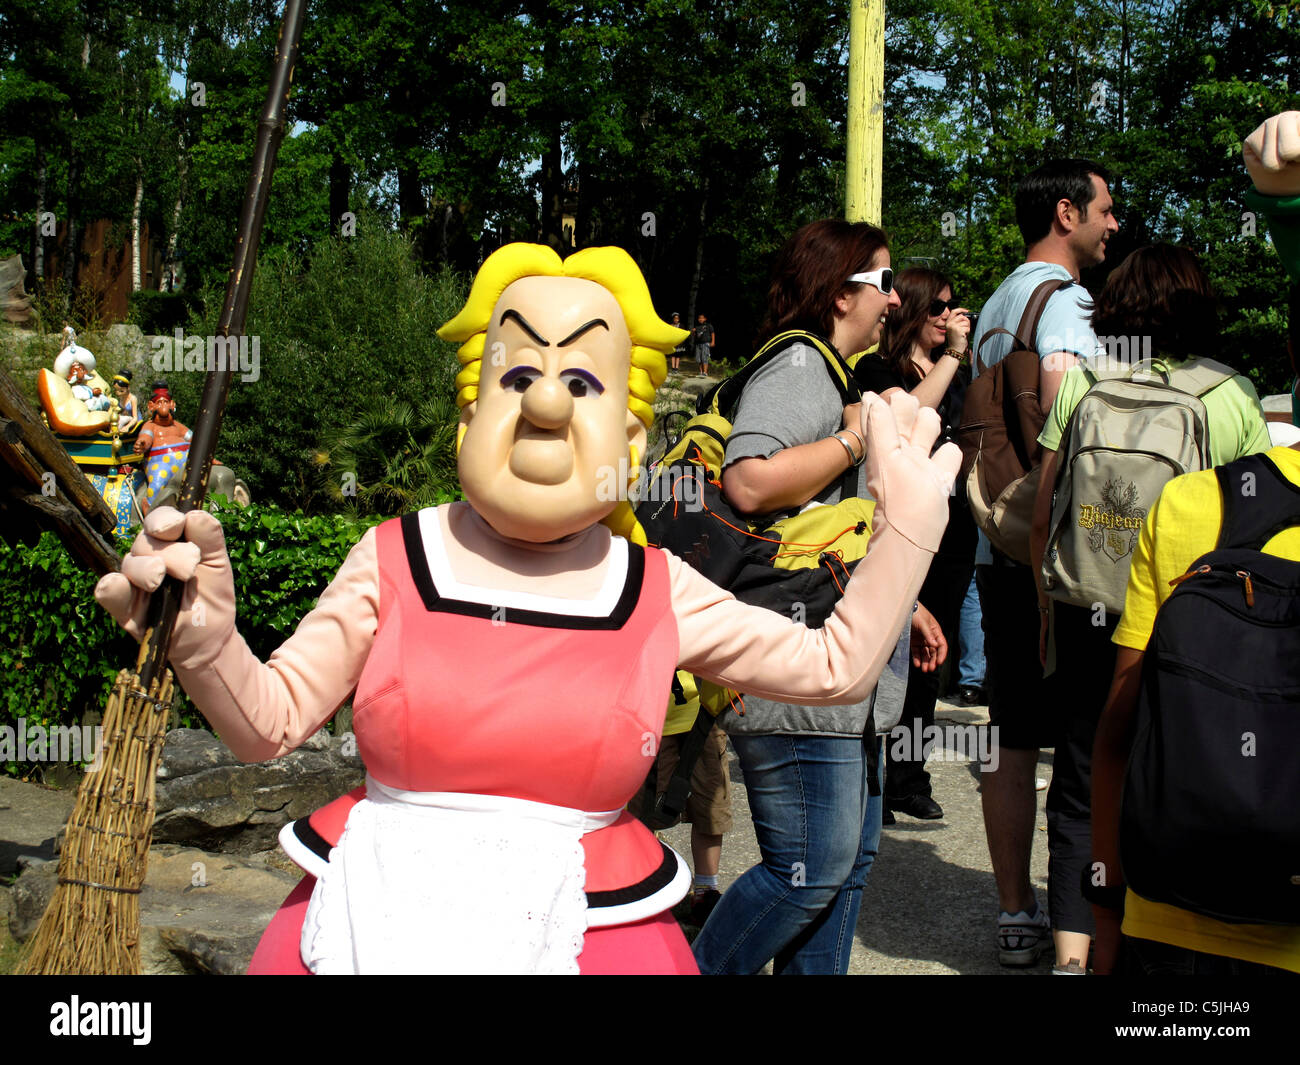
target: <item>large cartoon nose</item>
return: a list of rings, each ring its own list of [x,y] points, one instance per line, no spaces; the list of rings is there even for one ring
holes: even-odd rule
[[[567,387],[557,377],[543,376],[530,385],[524,393],[521,405],[521,413],[534,425],[541,429],[552,430],[560,429],[567,425],[572,417],[574,409],[573,398]]]

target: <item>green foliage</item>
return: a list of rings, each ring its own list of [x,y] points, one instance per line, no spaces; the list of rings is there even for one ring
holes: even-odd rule
[[[444,387],[416,402],[382,396],[372,397],[372,406],[355,422],[330,433],[317,460],[328,467],[326,483],[330,497],[355,513],[394,515],[459,499],[455,445],[458,414],[450,389]]]
[[[8,680],[0,694],[0,725],[14,726],[21,717],[30,726],[78,725],[88,712],[102,712],[118,669],[135,665],[136,645],[93,600],[95,576],[77,563],[51,533],[30,545],[10,545],[0,540],[0,670]],[[235,576],[239,631],[262,661],[290,636],[342,564],[349,550],[378,519],[354,519],[343,516],[309,516],[256,505],[246,508],[214,507],[224,530]],[[175,705],[182,727],[204,727],[203,719],[180,692]],[[9,762],[0,764],[7,775],[26,775],[40,766]]]
[[[130,293],[128,300],[128,318],[141,329],[144,334],[170,336],[176,328],[184,328],[196,302],[196,295],[193,291],[165,292],[144,289]]]
[[[251,486],[253,498],[298,510],[338,509],[338,483],[322,478],[317,453],[348,426],[400,396],[412,402],[451,397],[456,370],[455,347],[438,339],[434,330],[457,313],[468,291],[467,279],[446,269],[429,278],[413,263],[409,239],[388,230],[370,215],[360,216],[355,236],[323,239],[308,258],[281,248],[263,256],[254,279],[246,332],[260,341],[260,375],[256,381],[234,381],[226,409],[218,456]],[[203,374],[187,372],[168,374],[181,422],[190,424],[202,391]],[[189,329],[190,334],[214,334],[221,296],[213,289]],[[454,456],[435,447],[428,454],[440,462],[429,468],[435,489],[454,483]],[[442,403],[426,409],[426,417],[440,416],[450,426],[458,416],[453,405]],[[364,486],[379,479],[375,467],[363,464],[357,475]],[[409,469],[404,481],[415,491],[416,468]]]

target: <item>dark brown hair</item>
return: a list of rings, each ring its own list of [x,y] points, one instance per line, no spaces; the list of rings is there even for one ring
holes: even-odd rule
[[[910,385],[918,383],[922,376],[912,359],[913,344],[928,321],[930,304],[945,287],[952,288],[951,279],[939,272],[925,267],[911,267],[896,275],[894,283],[900,296],[901,306],[887,317],[880,347],[880,356],[891,369]]]
[[[837,219],[823,219],[801,227],[786,242],[777,255],[768,297],[767,310],[758,338],[760,345],[779,333],[793,329],[805,330],[829,341],[833,329],[835,300],[843,293],[860,287],[860,283],[845,283],[850,275],[867,270],[876,253],[888,247],[888,237],[882,229],[864,222],[852,223]]]
[[[1095,302],[1092,320],[1094,333],[1099,337],[1151,337],[1152,350],[1181,358],[1205,352],[1217,340],[1218,326],[1215,294],[1195,255],[1187,249],[1168,244],[1153,244],[1135,250],[1113,271]]]

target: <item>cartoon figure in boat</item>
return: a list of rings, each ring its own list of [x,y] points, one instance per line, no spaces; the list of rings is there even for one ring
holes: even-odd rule
[[[411,513],[366,531],[311,613],[263,665],[235,630],[235,589],[219,523],[201,511],[154,510],[120,573],[102,578],[95,596],[138,639],[151,592],[168,573],[188,583],[170,652],[180,683],[239,758],[273,759],[311,736],[353,692],[355,738],[368,772],[366,787],[283,831],[281,841],[310,874],[275,917],[253,958],[253,972],[695,972],[694,960],[668,910],[690,887],[684,863],[624,809],[654,760],[674,670],[679,666],[726,687],[785,701],[832,705],[855,702],[871,691],[909,612],[946,522],[948,493],[961,458],[951,444],[929,457],[940,423],[909,396],[864,399],[861,425],[876,505],[870,549],[824,628],[812,631],[773,611],[741,604],[670,553],[646,547],[627,502],[604,499],[610,469],[637,470],[667,354],[686,336],[659,319],[635,262],[619,248],[588,248],[563,260],[542,245],[509,245],[484,262],[464,308],[439,334],[461,345],[459,474],[467,501]],[[191,624],[198,603],[206,624]]]
[[[69,326],[65,326],[62,337],[63,346],[55,361],[55,373],[69,382],[75,397],[84,403],[89,411],[108,411],[111,403],[105,384],[96,372],[97,360],[93,353],[77,344],[76,332]]]

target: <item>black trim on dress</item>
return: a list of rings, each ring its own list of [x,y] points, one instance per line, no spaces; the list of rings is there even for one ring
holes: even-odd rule
[[[419,526],[418,511],[401,516],[400,520],[404,546],[411,575],[426,609],[431,612],[443,612],[512,624],[575,630],[617,630],[624,626],[634,611],[641,594],[645,567],[644,548],[629,542],[627,571],[622,593],[609,617],[577,616],[486,604],[446,598],[440,595],[432,579]]]

